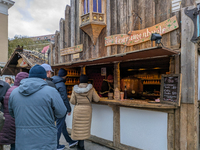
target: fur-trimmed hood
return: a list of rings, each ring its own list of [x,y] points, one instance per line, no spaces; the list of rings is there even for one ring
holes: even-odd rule
[[[87,93],[93,88],[92,84],[86,84],[88,85],[84,88],[79,87],[79,85],[75,85],[73,89],[76,93],[80,94]]]

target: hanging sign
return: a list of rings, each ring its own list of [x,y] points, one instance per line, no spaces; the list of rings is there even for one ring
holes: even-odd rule
[[[167,75],[162,75],[161,80],[161,84],[160,99],[161,103],[166,103],[173,104],[179,106],[180,106],[181,92],[181,84],[182,78],[181,74],[171,74]]]
[[[179,27],[176,16],[172,17],[167,20],[151,27],[140,30],[132,31],[132,33],[131,34],[129,30],[129,34],[131,35],[125,34],[119,34],[106,37],[105,38],[105,46],[118,45],[123,45],[130,46],[142,43],[150,40],[152,32],[153,33],[158,33],[161,35],[168,33],[178,28],[180,28]]]
[[[21,57],[18,61],[17,67],[27,67],[28,65],[24,59],[22,58]]]
[[[83,51],[83,44],[79,45],[77,45],[73,47],[71,47],[65,48],[60,50],[60,55],[62,56],[72,54],[78,53]]]
[[[73,59],[79,58],[80,57],[80,53],[75,53],[77,54],[73,54]]]
[[[106,76],[106,68],[104,67],[105,68],[101,68],[101,76]]]

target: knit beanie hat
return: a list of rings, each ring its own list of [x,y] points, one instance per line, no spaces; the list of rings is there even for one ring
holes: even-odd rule
[[[88,83],[88,79],[87,75],[83,75],[83,73],[80,77],[80,83]]]
[[[67,71],[65,69],[61,68],[58,73],[59,78],[60,77],[63,77],[67,75]]]
[[[36,64],[36,65],[31,68],[29,72],[29,78],[33,78],[34,77],[39,78],[46,79],[47,77],[45,69],[41,66]]]

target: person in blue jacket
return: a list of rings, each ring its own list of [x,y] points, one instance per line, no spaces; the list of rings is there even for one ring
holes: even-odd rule
[[[46,77],[46,72],[44,68],[40,65],[36,65],[30,69],[29,74],[29,78],[24,79],[20,81],[20,86],[14,89],[11,93],[9,100],[9,114],[15,118],[16,134],[15,146],[16,150],[56,150],[57,146],[57,129],[55,125],[55,118],[61,118],[66,115],[67,110],[60,95],[56,89],[52,87],[48,86],[47,82],[45,81]]]
[[[53,76],[52,78],[53,80],[51,81],[55,84],[56,88],[60,94],[67,109],[68,116],[69,115],[71,115],[71,108],[70,104],[68,100],[67,93],[66,85],[65,84],[66,80],[67,72],[65,69],[61,68],[58,73],[58,76]],[[56,119],[56,123],[58,131],[57,136],[57,150],[63,150],[65,147],[65,145],[61,145],[60,146],[59,141],[61,134],[62,132],[66,140],[69,144],[69,146],[70,148],[74,146],[79,142],[77,141],[72,140],[67,131],[66,121],[65,123],[66,116],[62,117],[64,118],[60,118]]]

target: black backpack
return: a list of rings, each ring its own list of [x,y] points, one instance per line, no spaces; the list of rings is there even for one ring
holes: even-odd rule
[[[4,125],[5,119],[4,114],[1,110],[0,113],[0,131],[1,131]],[[1,107],[1,101],[0,103],[0,109]]]

